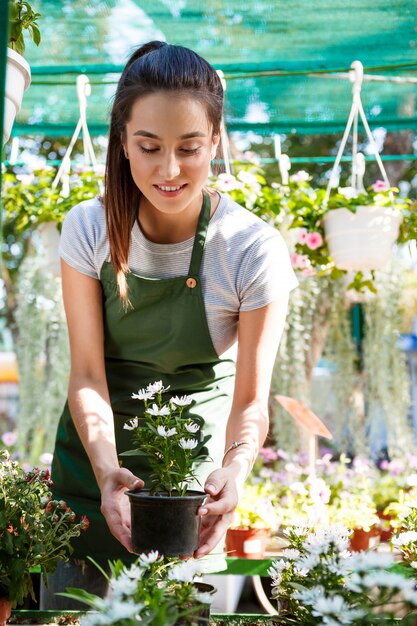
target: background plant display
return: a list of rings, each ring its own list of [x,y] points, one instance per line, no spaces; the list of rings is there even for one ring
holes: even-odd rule
[[[39,565],[43,577],[54,571],[58,561],[67,559],[71,551],[70,540],[88,528],[88,519],[84,516],[76,523],[75,514],[63,501],[52,500],[49,470],[35,469],[26,474],[16,461],[12,461],[7,451],[0,451],[0,597],[4,597],[11,602],[12,606],[22,602],[26,595],[31,594],[34,598],[33,585],[29,570]]]

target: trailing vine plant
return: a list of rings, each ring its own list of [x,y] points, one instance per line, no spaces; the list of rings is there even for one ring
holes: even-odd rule
[[[66,399],[69,370],[69,347],[66,323],[62,299],[60,278],[54,276],[45,265],[42,250],[33,248],[31,252],[23,261],[20,268],[17,293],[16,322],[18,329],[16,348],[19,376],[19,402],[17,450],[23,460],[33,465],[38,465],[41,453],[53,451],[57,424]]]
[[[385,451],[391,456],[402,456],[405,452],[415,450],[414,437],[409,420],[410,396],[410,379],[405,355],[398,344],[401,315],[399,303],[402,286],[401,269],[393,266],[390,271],[377,273],[377,295],[368,303],[364,305],[365,317],[365,334],[363,343],[367,424],[367,434],[373,455],[377,456]]]

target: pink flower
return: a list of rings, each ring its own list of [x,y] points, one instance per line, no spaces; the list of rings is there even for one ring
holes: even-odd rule
[[[308,234],[306,229],[301,229],[299,234],[298,241],[302,244],[306,244]]]
[[[305,256],[294,252],[294,253],[291,254],[291,260],[292,266],[296,269],[302,269],[307,267],[308,265],[308,258]]]
[[[323,243],[323,239],[320,233],[318,232],[311,232],[313,233],[308,233],[306,241],[306,244],[309,249],[314,250],[320,247]]]
[[[294,182],[305,182],[309,180],[310,178],[309,174],[305,171],[301,170],[290,176],[290,180]]]
[[[10,447],[14,445],[16,442],[17,438],[17,434],[16,432],[8,431],[2,435],[1,439],[3,443],[6,447]]]
[[[271,448],[261,448],[259,452],[259,454],[262,458],[264,462],[269,462],[277,460],[278,458],[277,452]]]
[[[372,186],[373,191],[376,192],[381,192],[386,191],[390,188],[389,187],[385,182],[381,180],[377,180]]]
[[[314,276],[316,275],[316,271],[314,268],[310,267],[303,269],[301,273],[305,276]]]

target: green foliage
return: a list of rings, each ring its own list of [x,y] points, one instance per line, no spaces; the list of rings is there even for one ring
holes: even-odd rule
[[[28,31],[30,37],[38,47],[41,37],[37,21],[41,14],[34,11],[29,3],[25,0],[9,0],[9,39],[8,46],[23,56],[25,50],[24,31]]]
[[[30,573],[31,568],[39,566],[45,579],[47,573],[53,572],[59,560],[66,559],[71,551],[70,540],[79,535],[81,530],[88,528],[88,520],[84,516],[79,523],[75,523],[75,513],[62,501],[53,500],[50,489],[52,485],[49,475],[49,470],[43,471],[36,468],[26,474],[16,461],[12,461],[7,451],[0,451],[0,595],[7,598],[13,606],[22,602],[27,593],[34,595]]]
[[[204,446],[210,436],[206,436],[202,441],[197,440],[200,427],[195,418],[191,419],[183,415],[185,407],[193,402],[188,396],[170,398],[167,402],[163,402],[163,394],[169,388],[164,388],[160,380],[131,396],[135,399],[143,400],[145,408],[143,418],[136,417],[127,421],[124,427],[128,430],[132,430],[133,441],[138,447],[121,455],[142,455],[147,457],[152,470],[151,481],[151,493],[166,492],[170,495],[185,495],[191,482],[198,480],[193,465],[207,459],[207,450]]]
[[[91,171],[80,172],[72,176],[70,183],[70,193],[66,198],[59,187],[53,188],[52,183],[57,172],[51,167],[39,170],[35,170],[31,175],[19,176],[12,172],[6,172],[3,178],[4,184],[2,196],[5,213],[5,223],[11,223],[18,234],[22,234],[26,231],[33,231],[40,223],[54,221],[60,226],[69,210],[75,205],[82,201],[96,197],[100,192],[101,177]]]

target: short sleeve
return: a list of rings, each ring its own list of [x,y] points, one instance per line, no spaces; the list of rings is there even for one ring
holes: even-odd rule
[[[260,308],[287,295],[290,291],[298,286],[298,281],[291,265],[290,256],[286,245],[280,233],[276,231],[270,235],[253,243],[242,266],[242,270],[240,274],[239,285],[240,310],[247,311]]]
[[[61,258],[71,266],[80,272],[94,278],[99,278],[100,269],[97,260],[97,209],[91,204],[91,200],[75,206],[69,211],[64,220],[61,235],[59,251]]]

